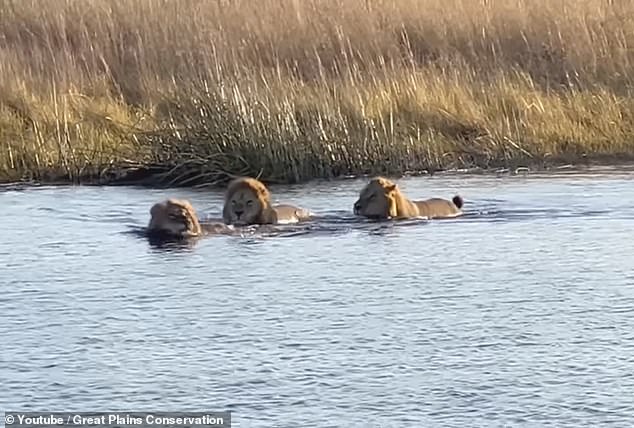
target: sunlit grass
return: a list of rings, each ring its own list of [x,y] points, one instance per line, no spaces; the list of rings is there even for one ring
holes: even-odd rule
[[[605,0],[301,0],[109,0],[4,0],[0,8],[0,179],[72,180],[99,179],[106,183],[136,169],[153,171],[164,183],[191,184],[221,180],[232,174],[261,175],[265,180],[287,182],[347,174],[407,172],[457,167],[540,165],[593,159],[624,159],[634,154],[632,81],[634,34],[634,3]]]

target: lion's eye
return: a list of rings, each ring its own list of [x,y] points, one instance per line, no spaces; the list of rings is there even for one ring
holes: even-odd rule
[[[251,205],[252,207],[253,202],[254,201],[251,200],[247,201],[246,205],[250,207]]]
[[[234,200],[231,201],[232,206],[235,206],[236,205],[236,201]]]
[[[376,195],[374,194],[371,195],[367,198],[370,200],[374,199]]]

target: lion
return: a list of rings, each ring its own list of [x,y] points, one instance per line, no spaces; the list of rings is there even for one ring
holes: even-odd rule
[[[272,206],[270,192],[264,184],[256,179],[248,177],[239,177],[230,182],[226,190],[223,211],[223,219],[226,224],[240,226],[260,224],[294,223],[311,218],[311,213],[307,210],[291,205],[285,204]]]
[[[362,190],[358,199],[354,204],[353,208],[354,214],[377,219],[390,219],[424,217],[428,219],[439,218],[452,218],[462,215],[463,199],[457,195],[450,201],[442,198],[433,198],[421,201],[411,201],[404,195],[395,183],[383,177],[376,177],[371,180]]]
[[[150,211],[151,217],[147,229],[148,234],[182,239],[198,237],[212,233],[220,233],[229,232],[227,226],[221,223],[201,223],[199,220],[195,210],[189,201],[170,198],[164,201],[154,204]]]

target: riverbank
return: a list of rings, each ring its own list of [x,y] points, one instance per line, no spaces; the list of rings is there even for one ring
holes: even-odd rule
[[[60,0],[45,2],[9,0],[0,7],[0,181],[28,180],[102,183],[137,182],[152,185],[188,185],[223,182],[232,175],[256,175],[269,182],[288,183],[347,175],[378,174],[393,175],[460,168],[545,168],[565,164],[634,160],[634,97],[632,93],[634,26],[630,18],[634,5],[588,0],[571,6],[565,1],[482,0],[319,1],[227,1],[215,2],[136,0],[68,2]]]

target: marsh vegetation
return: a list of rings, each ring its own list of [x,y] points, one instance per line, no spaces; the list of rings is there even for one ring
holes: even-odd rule
[[[350,174],[393,174],[446,168],[545,165],[603,159],[626,159],[634,153],[634,100],[632,93],[634,58],[634,3],[603,0],[341,0],[219,0],[209,1],[187,0],[47,0],[4,0],[0,7],[0,178],[4,181],[19,179],[111,182],[121,179],[151,178],[153,184],[191,184],[222,181],[234,174],[258,175],[269,182],[291,182]]]

